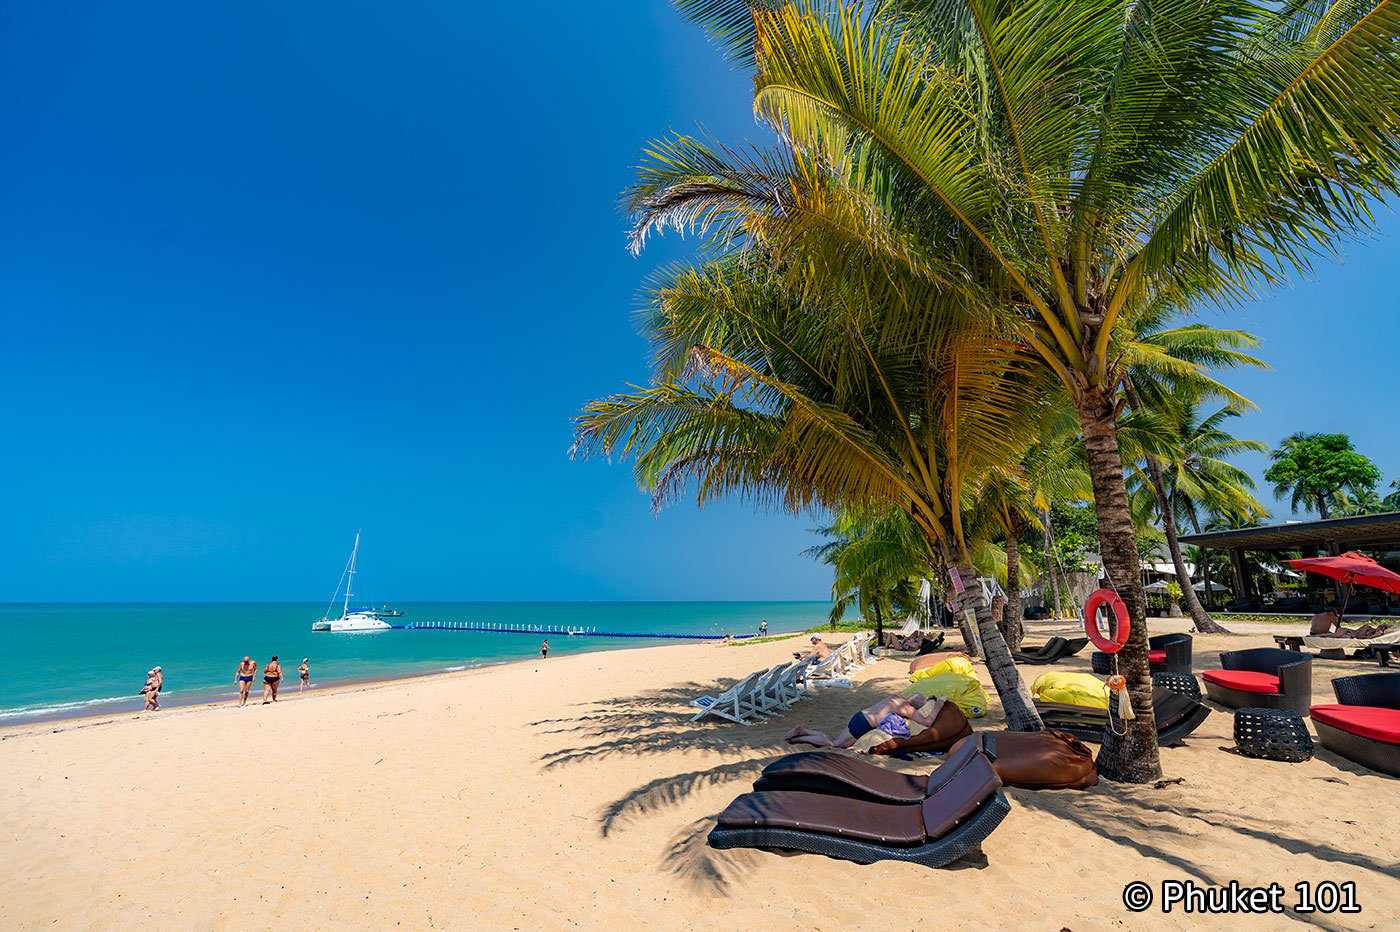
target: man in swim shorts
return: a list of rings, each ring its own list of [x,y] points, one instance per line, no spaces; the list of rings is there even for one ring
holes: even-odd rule
[[[804,657],[811,656],[817,661],[824,660],[832,654],[834,650],[831,646],[827,645],[819,635],[812,635],[810,639],[811,646],[807,651],[801,652],[794,652],[793,656],[797,659],[803,659]]]
[[[299,693],[303,692],[309,688],[309,658],[303,658],[298,670],[300,681]]]
[[[834,738],[825,733],[800,726],[794,728],[787,733],[785,740],[790,743],[809,744],[818,747],[849,748],[863,735],[877,728],[894,737],[910,737],[911,731],[906,720],[927,727],[933,722],[946,700],[941,698],[930,702],[921,693],[909,697],[895,695],[855,713],[843,731]]]
[[[541,658],[543,659],[547,658],[547,656],[549,649],[549,645],[547,640],[542,642],[540,649]]]
[[[277,701],[277,692],[282,676],[282,672],[277,655],[273,655],[270,661],[264,668],[264,697],[263,704]]]
[[[244,706],[248,699],[252,681],[257,671],[257,664],[251,660],[250,656],[245,656],[236,671],[235,681],[239,690],[239,707]]]

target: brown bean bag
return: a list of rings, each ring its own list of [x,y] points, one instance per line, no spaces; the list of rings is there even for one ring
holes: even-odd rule
[[[995,747],[994,767],[1003,783],[1009,786],[1031,789],[1081,789],[1096,785],[1099,781],[1092,753],[1086,745],[1070,734],[1055,729],[1036,732],[1002,731],[991,732]]]
[[[957,656],[966,657],[966,653],[959,651],[945,651],[919,655],[910,661],[909,670],[911,675],[935,665],[951,657]]]
[[[904,751],[926,751],[943,752],[973,732],[968,719],[955,703],[947,701],[928,728],[908,738],[896,738],[874,746],[869,751],[873,754],[887,754]]]

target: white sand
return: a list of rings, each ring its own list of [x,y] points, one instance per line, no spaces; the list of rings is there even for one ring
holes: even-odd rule
[[[749,728],[713,720],[691,726],[688,699],[786,656],[793,641],[742,647],[688,645],[575,655],[369,687],[287,696],[275,706],[201,707],[0,730],[0,859],[0,929],[186,930],[305,929],[962,929],[1289,929],[1311,921],[1324,928],[1396,929],[1400,906],[1400,783],[1323,752],[1302,765],[1253,760],[1231,753],[1231,714],[1217,711],[1184,747],[1163,749],[1165,775],[1186,781],[1160,789],[1103,784],[1089,791],[1008,791],[1014,809],[984,845],[984,858],[939,871],[889,861],[865,867],[818,856],[711,850],[703,842],[716,814],[755,777],[765,760],[790,750],[780,736],[796,722],[838,730],[853,710],[905,682],[905,663],[885,659],[857,673],[855,690],[831,689],[766,724]],[[1128,912],[1120,902],[1124,883],[1190,879],[1201,885],[1281,883],[1291,904],[1298,881],[1354,881],[1361,914],[1226,917]],[[1258,634],[1196,639],[1196,670],[1213,666],[1215,650],[1273,644]],[[1374,662],[1315,662],[1315,701],[1331,701],[1330,676],[1377,670]],[[1058,669],[1088,670],[1088,650]],[[1038,624],[1034,639],[1067,628]],[[997,709],[975,727],[1000,727]],[[924,771],[932,761],[886,765]]]

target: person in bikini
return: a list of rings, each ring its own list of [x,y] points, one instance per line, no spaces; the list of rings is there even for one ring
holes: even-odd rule
[[[244,706],[248,699],[252,681],[257,671],[257,665],[249,656],[245,656],[236,671],[235,680],[239,690],[239,707]]]
[[[894,738],[906,738],[912,735],[906,720],[927,728],[934,720],[947,700],[940,698],[930,702],[927,697],[917,693],[912,696],[895,695],[855,713],[843,731],[834,738],[826,733],[800,726],[793,728],[784,737],[788,743],[812,745],[818,747],[849,748],[863,735],[878,728]]]
[[[300,681],[299,693],[303,692],[309,688],[309,658],[303,658],[298,670]]]
[[[282,675],[282,671],[277,655],[273,655],[270,661],[264,668],[264,695],[263,704],[277,701],[277,691]]]
[[[163,683],[163,675],[159,666],[149,670],[145,684],[141,691],[145,696],[145,704],[143,710],[160,710],[158,699],[160,690]]]

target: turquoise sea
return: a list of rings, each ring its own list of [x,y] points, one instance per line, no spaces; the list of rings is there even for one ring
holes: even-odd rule
[[[261,667],[278,654],[288,677],[282,688],[296,691],[296,666],[308,656],[314,685],[427,673],[537,657],[541,635],[421,630],[343,634],[310,631],[312,622],[325,614],[325,603],[182,603],[170,604],[0,604],[0,643],[12,674],[0,686],[0,723],[141,709],[139,692],[148,669],[160,664],[166,679],[162,704],[179,704],[235,697],[234,670],[244,655],[251,656]],[[394,603],[405,615],[390,622],[411,624],[431,621],[492,623],[550,628],[658,633],[753,634],[765,617],[772,632],[799,630],[824,622],[830,604],[823,602],[589,602],[581,603]],[[550,636],[551,655],[679,642],[648,639]]]

